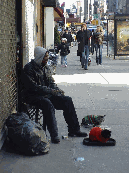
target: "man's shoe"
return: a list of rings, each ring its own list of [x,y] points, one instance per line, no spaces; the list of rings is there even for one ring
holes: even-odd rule
[[[84,68],[84,65],[82,65],[82,68]]]
[[[56,137],[52,137],[51,140],[51,142],[57,144],[55,143],[60,143],[60,139],[57,135]]]
[[[68,136],[73,137],[86,137],[87,135],[87,133],[79,131],[74,133],[70,132],[69,131]]]

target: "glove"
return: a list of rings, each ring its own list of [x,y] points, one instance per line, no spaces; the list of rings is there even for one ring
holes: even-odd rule
[[[60,90],[57,90],[53,89],[52,92],[53,95],[56,96],[60,96],[64,95],[64,91]]]
[[[66,93],[62,90],[59,90],[59,92],[62,96],[63,95]]]

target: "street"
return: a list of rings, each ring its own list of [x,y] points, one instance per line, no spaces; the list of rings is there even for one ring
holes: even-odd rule
[[[51,144],[49,154],[41,156],[37,156],[33,157],[25,156],[18,155],[18,154],[9,152],[4,149],[0,152],[0,172],[3,173],[108,173],[129,173],[129,73],[129,61],[124,59],[125,60],[114,60],[111,58],[106,58],[106,48],[104,44],[103,55],[103,61],[102,65],[97,65],[95,61],[95,53],[93,56],[91,55],[92,62],[88,69],[89,70],[84,70],[81,66],[79,59],[76,54],[77,50],[77,45],[70,49],[70,55],[68,55],[68,64],[67,68],[62,68],[60,64],[60,59],[59,57],[56,73],[57,74],[53,76],[58,86],[65,91],[65,95],[72,97],[76,110],[80,125],[83,117],[87,115],[106,115],[105,120],[102,124],[109,127],[112,132],[111,137],[116,140],[116,145],[114,146],[101,147],[97,146],[86,146],[82,144],[84,138],[78,137],[70,138],[66,139],[62,139],[62,136],[68,136],[67,125],[62,114],[63,114],[63,111],[56,110],[56,116],[59,132],[59,136],[61,140],[60,144]],[[81,130],[89,134],[90,129],[85,128],[81,126]],[[47,133],[49,137],[49,133],[47,132]]]

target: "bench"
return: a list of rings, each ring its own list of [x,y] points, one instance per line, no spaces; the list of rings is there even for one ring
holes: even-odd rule
[[[46,124],[45,115],[44,117],[41,109],[40,109],[36,106],[28,104],[24,102],[23,102],[21,106],[22,106],[22,107],[21,111],[27,114],[31,120],[35,121],[37,123],[41,126],[42,126],[43,130],[46,131]],[[41,123],[41,120],[43,116],[43,123]]]
[[[20,77],[19,78],[20,82],[17,83],[19,83],[18,88],[18,112],[23,112],[27,114],[31,120],[35,121],[37,123],[41,126],[42,126],[43,130],[46,131],[46,121],[45,116],[43,116],[43,114],[42,110],[37,107],[37,106],[29,104],[24,101],[23,102],[22,93],[23,89],[22,87],[22,83]],[[24,74],[23,71],[23,69],[21,69],[20,72],[20,76]],[[41,118],[43,117],[43,123],[41,123]]]

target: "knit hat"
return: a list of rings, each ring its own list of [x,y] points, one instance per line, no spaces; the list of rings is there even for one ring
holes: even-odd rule
[[[34,57],[35,57],[34,61],[40,66],[41,66],[42,61],[47,51],[45,48],[38,46],[34,49]]]

